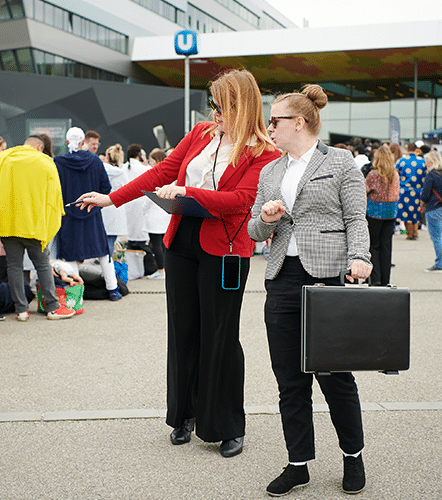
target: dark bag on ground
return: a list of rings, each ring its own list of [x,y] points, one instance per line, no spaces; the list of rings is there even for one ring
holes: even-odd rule
[[[379,371],[387,373],[395,373],[409,368],[410,350],[410,291],[406,288],[400,288],[390,285],[386,287],[370,287],[366,285],[347,286],[326,286],[319,284],[302,286],[302,349],[301,370],[306,373],[321,373],[361,371]],[[341,276],[342,283],[345,278]]]
[[[102,275],[101,267],[98,262],[90,262],[79,265],[79,273],[84,282],[84,294],[83,298],[86,300],[104,300],[109,299],[109,292],[106,288],[105,281]],[[121,278],[117,276],[117,282],[121,295],[126,296],[129,292],[128,287]]]

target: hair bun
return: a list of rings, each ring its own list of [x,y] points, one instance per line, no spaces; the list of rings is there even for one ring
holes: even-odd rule
[[[321,109],[325,107],[328,101],[328,97],[324,90],[320,85],[314,84],[308,84],[302,88],[301,93],[311,100],[317,109]]]

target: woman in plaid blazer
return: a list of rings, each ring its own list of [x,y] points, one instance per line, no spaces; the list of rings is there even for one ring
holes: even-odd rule
[[[308,85],[299,93],[281,95],[274,101],[268,130],[276,146],[287,154],[265,166],[260,175],[258,193],[248,228],[250,237],[256,241],[263,241],[273,236],[265,280],[267,293],[265,316],[272,365],[280,390],[280,408],[284,433],[289,456],[289,463],[282,474],[268,485],[267,494],[278,497],[309,482],[307,462],[315,457],[312,412],[312,375],[301,372],[301,286],[320,281],[328,285],[339,285],[339,272],[349,267],[351,274],[350,280],[368,277],[371,271],[368,230],[365,216],[366,210],[365,182],[350,153],[345,150],[327,147],[317,141],[321,123],[319,111],[327,104],[327,96],[319,85]],[[316,377],[325,396],[344,456],[344,470],[343,489],[348,493],[358,493],[365,486],[365,475],[361,452],[364,445],[360,404],[355,381],[351,373],[335,373],[329,376]]]

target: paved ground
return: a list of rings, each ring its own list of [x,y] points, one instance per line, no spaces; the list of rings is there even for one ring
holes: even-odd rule
[[[10,315],[0,325],[0,451],[0,500],[80,500],[191,499],[266,499],[265,486],[279,473],[287,461],[277,406],[278,398],[275,380],[271,371],[263,321],[263,276],[265,261],[261,256],[254,256],[242,313],[242,341],[246,357],[245,401],[247,414],[247,433],[243,455],[230,459],[220,457],[217,445],[204,443],[194,436],[188,445],[173,448],[169,440],[170,429],[164,423],[165,393],[165,306],[164,283],[145,279],[129,282],[131,294],[119,302],[87,301],[85,314],[63,322],[51,322],[36,313],[36,303],[32,304],[30,321],[20,324]],[[356,374],[361,397],[366,437],[365,460],[368,480],[366,489],[357,497],[362,500],[409,500],[442,498],[441,469],[442,431],[442,384],[440,375],[442,351],[442,275],[422,272],[434,262],[433,248],[426,231],[420,231],[419,241],[405,241],[404,235],[395,235],[392,282],[411,289],[412,318],[411,369],[396,376],[365,372]],[[310,463],[311,481],[309,486],[291,493],[287,498],[299,500],[348,498],[340,489],[342,462],[335,435],[320,390],[315,385],[314,392],[317,459]]]

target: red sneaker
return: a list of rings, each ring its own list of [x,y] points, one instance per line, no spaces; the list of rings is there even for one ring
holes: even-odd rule
[[[60,305],[59,308],[54,311],[50,312],[47,313],[47,319],[50,320],[55,320],[69,318],[73,316],[74,316],[75,312],[73,309],[68,309],[66,306]]]

